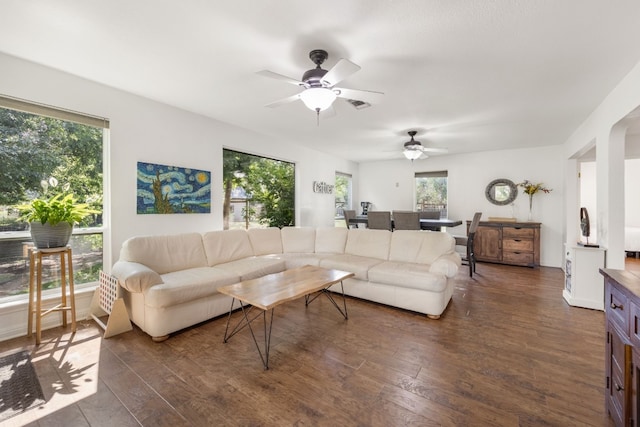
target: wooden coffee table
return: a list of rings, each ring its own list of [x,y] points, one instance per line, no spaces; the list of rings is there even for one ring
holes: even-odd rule
[[[224,343],[241,330],[248,327],[266,371],[268,369],[270,342],[274,308],[283,303],[305,296],[305,307],[321,294],[325,294],[345,319],[348,319],[344,289],[343,280],[354,276],[354,273],[337,270],[327,269],[315,266],[309,265],[280,272],[222,287],[217,291],[233,297],[225,331]],[[264,333],[265,341],[263,351],[259,346],[251,323],[261,315],[264,321]],[[340,281],[344,310],[337,304],[328,288]],[[229,324],[236,300],[237,300],[243,315],[229,333]],[[262,311],[253,317],[248,317],[253,308]],[[267,312],[271,313],[267,317]]]

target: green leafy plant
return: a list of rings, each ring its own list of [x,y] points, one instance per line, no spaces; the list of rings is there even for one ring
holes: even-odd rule
[[[72,194],[65,191],[64,193],[59,193],[49,198],[35,198],[28,203],[16,206],[20,211],[20,219],[29,223],[38,222],[42,224],[49,224],[53,226],[61,222],[66,222],[73,226],[89,215],[99,213],[98,211],[90,208],[88,204],[84,203],[78,203]],[[42,185],[45,190],[45,195],[49,184],[54,188],[57,184],[57,180],[50,178],[49,183],[42,181]]]

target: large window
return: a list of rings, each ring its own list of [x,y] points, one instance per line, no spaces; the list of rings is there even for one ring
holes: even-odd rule
[[[344,225],[344,209],[348,210],[352,209],[352,175],[336,172],[335,177],[335,185],[334,189],[335,201],[335,216],[336,224]]]
[[[440,217],[447,218],[447,171],[436,171],[434,172],[423,172],[415,173],[416,203],[416,211],[436,211],[440,213]]]
[[[87,218],[75,227],[70,243],[73,251],[74,279],[76,284],[96,281],[103,264],[103,144],[108,124],[105,120],[0,96],[0,203],[0,301],[9,297],[18,297],[27,293],[29,277],[28,250],[32,245],[28,224],[20,220],[16,205],[26,203],[33,198],[48,197],[61,192],[72,193],[77,201],[89,203],[91,208],[100,212]],[[58,270],[60,264],[53,261],[43,264],[43,289],[60,287]]]
[[[231,150],[223,149],[223,178],[224,194],[223,215],[224,229],[278,227],[293,226],[295,219],[295,167],[293,163],[271,159]]]

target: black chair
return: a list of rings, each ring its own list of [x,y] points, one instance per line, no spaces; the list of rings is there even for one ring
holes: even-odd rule
[[[348,228],[358,228],[357,224],[350,224],[349,220],[351,219],[355,219],[356,217],[356,211],[354,210],[344,210],[344,217],[347,229]]]
[[[393,230],[420,230],[420,212],[402,211],[393,211]]]
[[[369,229],[382,229],[392,231],[391,220],[391,211],[369,211],[367,215],[367,225]]]
[[[469,266],[469,275],[471,278],[476,270],[476,262],[474,248],[474,243],[475,235],[482,213],[480,212],[476,212],[469,227],[467,236],[454,236],[456,241],[456,246],[461,246],[465,247],[465,252],[462,256],[462,260],[464,264]]]

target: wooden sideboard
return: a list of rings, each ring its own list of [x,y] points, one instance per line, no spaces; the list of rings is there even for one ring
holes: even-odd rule
[[[533,267],[540,266],[540,229],[541,223],[531,222],[481,221],[475,234],[474,247],[476,260],[480,261],[513,265]],[[467,231],[470,225],[471,221],[467,221]]]
[[[639,417],[638,410],[640,406],[639,396],[640,380],[640,332],[637,327],[640,322],[640,277],[628,271],[611,269],[600,269],[600,273],[605,277],[605,293],[606,357],[605,361],[606,389],[605,404],[607,412],[617,426],[624,426],[637,425]]]

